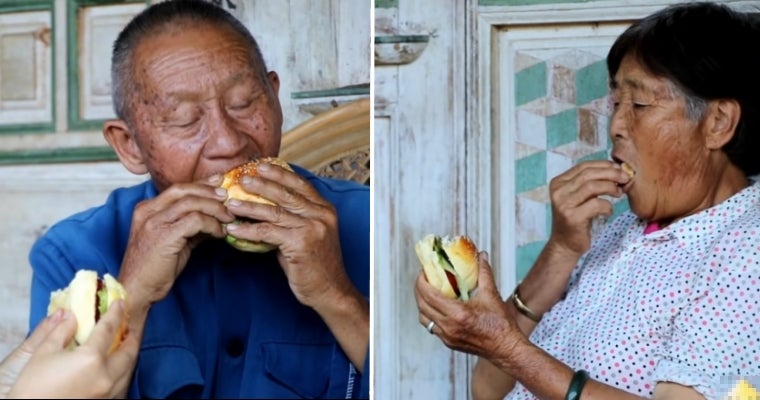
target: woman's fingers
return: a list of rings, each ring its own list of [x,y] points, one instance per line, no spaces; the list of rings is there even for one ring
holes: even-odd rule
[[[75,315],[69,310],[58,310],[61,312],[59,321],[55,324],[39,347],[39,352],[52,352],[57,351],[66,347],[72,342],[77,329],[77,321]]]

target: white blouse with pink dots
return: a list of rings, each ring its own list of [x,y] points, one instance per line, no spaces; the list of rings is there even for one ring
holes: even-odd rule
[[[629,212],[612,221],[595,239],[591,249],[580,261],[571,277],[566,296],[547,313],[531,335],[531,341],[574,369],[585,369],[593,379],[644,397],[651,397],[656,382],[669,381],[692,387],[708,399],[721,399],[741,377],[757,380],[760,375],[760,183],[755,183],[720,204],[650,233],[644,233],[647,224]],[[518,383],[507,399],[534,399],[532,395]]]

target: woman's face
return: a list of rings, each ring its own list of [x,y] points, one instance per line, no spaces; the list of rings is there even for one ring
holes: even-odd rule
[[[685,100],[668,80],[653,76],[633,57],[628,55],[623,60],[612,82],[611,99],[613,110],[610,125],[610,134],[613,144],[613,157],[619,162],[625,162],[635,169],[635,176],[625,187],[631,209],[635,214],[647,220],[671,221],[708,207],[704,202],[713,180],[709,179],[712,173],[709,162],[710,152],[705,145],[702,123],[688,119]]]

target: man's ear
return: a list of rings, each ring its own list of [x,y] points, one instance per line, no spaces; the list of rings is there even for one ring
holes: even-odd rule
[[[123,120],[109,120],[104,123],[103,128],[103,134],[106,140],[116,153],[123,165],[131,172],[135,174],[140,175],[147,173],[148,169],[144,161],[140,148],[128,126]]]
[[[735,134],[741,113],[741,106],[734,100],[714,100],[710,105],[708,110],[706,147],[711,150],[718,150],[728,143]]]
[[[269,71],[267,75],[270,84],[274,91],[275,96],[276,94],[277,96],[279,92],[280,82],[278,74],[274,71]]]

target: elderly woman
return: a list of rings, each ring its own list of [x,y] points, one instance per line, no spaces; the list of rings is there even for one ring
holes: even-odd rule
[[[760,44],[753,18],[722,5],[706,3],[687,3],[671,6],[632,25],[616,40],[607,57],[613,110],[610,125],[613,159],[580,163],[550,182],[553,216],[551,237],[531,270],[505,302],[498,291],[485,252],[480,255],[479,284],[471,299],[464,303],[441,296],[420,274],[415,286],[420,323],[450,348],[480,356],[472,377],[473,398],[544,399],[720,399],[743,377],[760,376],[760,235],[760,185],[749,178],[760,171],[760,65],[758,51],[738,43]],[[628,196],[630,211],[610,222],[592,241],[589,225],[596,216],[612,214],[611,204],[599,196]]]

